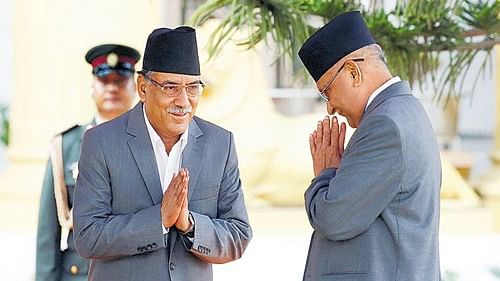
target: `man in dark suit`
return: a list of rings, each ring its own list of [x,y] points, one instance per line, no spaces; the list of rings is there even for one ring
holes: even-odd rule
[[[39,214],[37,238],[36,265],[36,281],[80,280],[87,280],[88,265],[89,261],[79,256],[75,249],[73,238],[73,227],[71,214],[75,182],[78,171],[77,166],[80,156],[82,137],[86,129],[114,118],[130,109],[135,95],[134,66],[140,56],[138,51],[130,47],[114,44],[98,45],[89,50],[84,58],[92,67],[93,78],[92,85],[92,94],[97,110],[95,117],[88,125],[77,125],[56,135],[52,142],[50,160],[47,167],[42,189]]]
[[[175,29],[162,28],[154,30],[148,37],[144,54],[143,69],[137,79],[138,91],[141,101],[134,108],[115,120],[89,130],[84,135],[74,203],[75,242],[78,252],[86,258],[92,259],[89,272],[89,280],[176,280],[180,281],[199,280],[212,280],[212,263],[225,263],[241,258],[252,236],[242,192],[235,146],[232,133],[220,127],[194,116],[197,105],[204,86],[201,80],[195,30],[189,27],[179,27]]]
[[[441,170],[438,146],[429,120],[420,102],[412,95],[408,82],[392,76],[387,67],[382,51],[370,34],[359,12],[348,12],[337,17],[313,34],[304,44],[299,52],[299,56],[311,75],[315,80],[321,96],[326,101],[328,114],[338,113],[346,118],[351,127],[357,128],[344,151],[345,124],[339,124],[337,117],[321,119],[310,137],[310,148],[313,160],[315,178],[305,193],[305,206],[310,223],[314,230],[311,241],[303,280],[341,280],[378,281],[382,280],[439,281],[440,275],[438,237]]]

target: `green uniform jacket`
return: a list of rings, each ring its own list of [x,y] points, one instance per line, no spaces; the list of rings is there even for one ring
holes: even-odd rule
[[[36,281],[54,281],[77,280],[87,280],[87,274],[89,265],[89,261],[79,256],[75,248],[72,231],[70,231],[68,239],[68,249],[60,252],[60,246],[61,228],[58,221],[55,197],[54,192],[54,182],[51,162],[49,159],[47,166],[42,188],[38,224],[36,258]],[[73,170],[79,160],[82,137],[86,127],[77,125],[61,133],[62,135],[64,177],[68,192],[68,201],[71,209],[72,205],[75,183],[73,176]]]

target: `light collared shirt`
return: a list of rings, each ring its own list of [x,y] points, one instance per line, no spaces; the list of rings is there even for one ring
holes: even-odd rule
[[[374,91],[369,98],[367,103],[365,107],[365,111],[367,109],[370,104],[375,98],[377,96],[383,91],[390,86],[396,83],[401,81],[400,77],[398,76],[396,76],[387,81]]]
[[[188,131],[189,127],[187,127],[185,132],[181,136],[171,149],[170,154],[167,154],[165,146],[160,137],[154,129],[149,121],[147,116],[143,104],[143,112],[146,125],[150,138],[153,148],[158,169],[158,173],[160,178],[161,185],[163,193],[167,190],[170,183],[172,179],[173,173],[178,173],[181,167],[182,158],[182,154],[184,149],[187,144],[188,140]],[[163,230],[164,235],[169,231],[162,224]]]

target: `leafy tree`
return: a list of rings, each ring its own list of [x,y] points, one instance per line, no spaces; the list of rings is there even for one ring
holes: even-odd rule
[[[481,71],[477,73],[475,81],[485,69],[493,47],[500,42],[500,1],[440,0],[398,0],[393,10],[386,11],[377,7],[380,1],[372,1],[369,8],[362,6],[358,1],[340,0],[209,0],[195,11],[190,21],[191,25],[200,25],[216,14],[223,14],[221,22],[211,36],[208,45],[210,57],[216,56],[224,44],[229,41],[237,30],[245,28],[249,31],[249,35],[237,43],[248,48],[252,48],[261,41],[275,41],[278,47],[278,56],[286,56],[296,60],[296,53],[304,41],[320,26],[339,14],[354,10],[360,10],[365,18],[368,26],[376,40],[385,51],[391,71],[412,82],[422,83],[428,76],[433,83],[438,99],[459,94],[465,80],[458,81],[468,73],[472,60],[483,50],[488,54],[482,64]],[[440,64],[438,57],[442,52],[449,55],[448,65],[441,66],[443,70],[437,71]]]

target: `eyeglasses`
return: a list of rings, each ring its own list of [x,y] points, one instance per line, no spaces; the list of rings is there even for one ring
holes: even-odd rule
[[[352,58],[354,59],[349,59],[344,62],[333,77],[327,84],[319,94],[325,101],[329,101],[329,99],[325,94],[325,92],[333,82],[335,79],[339,74],[349,60],[352,61],[357,62],[364,61],[364,58]]]
[[[147,75],[144,75],[145,78],[161,89],[161,93],[168,97],[177,97],[181,95],[184,88],[188,97],[196,97],[202,94],[205,86],[202,82],[191,84],[186,85],[172,84],[165,84],[163,85],[158,82]]]

